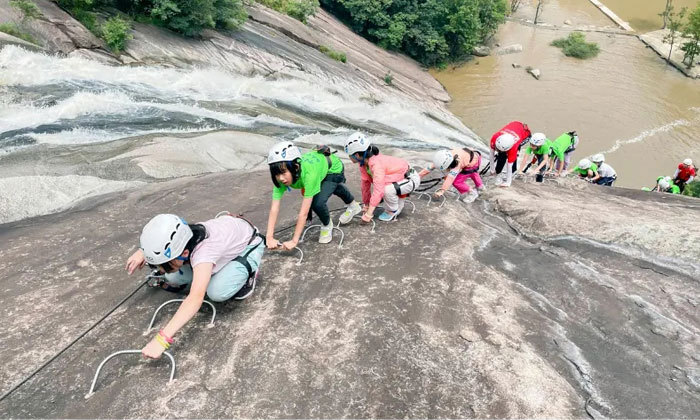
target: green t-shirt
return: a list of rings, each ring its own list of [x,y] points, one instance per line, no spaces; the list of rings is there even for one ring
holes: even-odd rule
[[[319,193],[321,184],[324,178],[329,174],[343,173],[343,165],[339,158],[333,154],[330,156],[331,162],[331,168],[328,168],[328,161],[324,155],[315,151],[311,151],[301,156],[301,172],[297,181],[293,183],[290,187],[294,189],[301,189],[304,197],[312,197]],[[273,188],[273,200],[277,200],[281,199],[287,189],[286,185],[281,185]]]
[[[552,143],[551,141],[547,139],[544,144],[536,149],[533,150],[532,145],[529,145],[526,150],[527,155],[528,154],[541,155],[549,155],[551,151]]]
[[[556,139],[551,143],[551,150],[550,154],[554,154],[560,161],[564,161],[564,155],[567,149],[572,145],[573,139],[568,133],[564,133]]]
[[[573,169],[573,173],[574,171],[582,176],[586,176],[588,175],[588,171],[590,170],[595,173],[597,172],[598,168],[596,164],[592,163],[590,168],[586,169],[582,169],[577,166]]]

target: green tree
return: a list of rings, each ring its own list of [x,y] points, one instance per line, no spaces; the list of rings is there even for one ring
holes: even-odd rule
[[[357,32],[385,48],[399,50],[428,65],[438,65],[461,58],[470,53],[474,46],[490,37],[504,20],[508,7],[507,0],[321,0],[324,7],[346,22]]]
[[[669,29],[669,33],[664,36],[663,41],[665,43],[669,43],[670,47],[669,52],[667,58],[667,62],[670,62],[673,48],[674,44],[677,39],[679,32],[682,28],[682,22],[687,10],[686,8],[682,8],[680,12],[676,13],[672,4],[671,4],[669,8],[665,10],[668,12],[664,18],[665,22],[665,26],[667,25]],[[666,19],[668,21],[666,24]]]
[[[684,58],[684,62],[687,66],[688,69],[692,68],[694,64],[696,56],[700,55],[700,2],[690,15],[686,24],[683,30],[683,36],[689,39],[682,45],[681,50],[685,53]]]
[[[663,21],[663,25],[661,29],[666,29],[668,21],[669,16],[673,9],[673,3],[672,5],[673,0],[666,0],[666,5],[663,12],[658,15],[658,16],[662,17]]]

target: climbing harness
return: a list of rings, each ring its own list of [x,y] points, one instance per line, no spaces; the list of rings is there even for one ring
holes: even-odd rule
[[[183,302],[185,299],[173,299],[165,302],[158,307],[154,313],[152,317],[148,327],[145,332],[145,334],[149,333],[152,329],[157,315],[162,308],[172,303],[179,302]],[[208,305],[212,308],[212,317],[207,327],[209,328],[214,326],[214,322],[216,317],[216,309],[214,305],[209,301],[205,300],[202,302]]]
[[[126,354],[142,354],[141,350],[122,350],[111,354],[101,362],[97,369],[90,388],[88,394],[86,394],[85,399],[90,398],[94,393],[95,386],[101,370],[106,363],[114,357]],[[168,351],[162,353],[169,359],[171,365],[170,376],[168,383],[171,383],[174,379],[176,368],[176,364],[174,358]]]

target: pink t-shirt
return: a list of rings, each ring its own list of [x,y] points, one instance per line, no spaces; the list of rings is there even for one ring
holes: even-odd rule
[[[409,169],[409,163],[401,158],[380,154],[368,158],[367,167],[360,167],[361,179],[361,186],[363,203],[373,206],[378,206],[384,195],[384,187],[395,182],[403,181],[405,172]]]
[[[209,220],[201,223],[205,228],[208,236],[194,248],[190,258],[190,262],[192,267],[202,263],[214,263],[213,273],[217,272],[229,262],[243,253],[254,232],[250,225],[245,220],[235,217],[227,216],[223,216],[218,218]]]

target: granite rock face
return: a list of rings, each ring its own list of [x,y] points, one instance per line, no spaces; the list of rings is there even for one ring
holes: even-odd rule
[[[301,246],[305,258],[299,266],[297,254],[266,253],[257,290],[247,301],[218,304],[216,326],[206,329],[210,313],[207,307],[179,333],[173,352],[178,364],[177,380],[168,386],[166,361],[144,363],[136,356],[112,360],[102,372],[95,395],[84,401],[97,364],[115,350],[143,347],[149,337],[142,335],[156,306],[176,296],[163,290],[142,289],[68,351],[0,403],[1,417],[568,417],[699,417],[697,377],[700,323],[697,245],[684,239],[698,236],[699,203],[692,198],[592,186],[569,179],[541,184],[517,179],[509,190],[497,188],[487,178],[487,190],[470,206],[450,200],[442,207],[414,196],[415,214],[408,207],[396,223],[378,224],[374,233],[357,221],[344,228],[345,243],[318,244],[313,230]],[[128,277],[122,269],[126,256],[135,249],[141,227],[157,212],[171,211],[193,221],[207,220],[222,209],[244,213],[264,229],[269,203],[269,173],[227,172],[164,182],[82,203],[68,212],[0,226],[1,278],[0,313],[5,321],[0,333],[0,356],[6,362],[0,376],[0,390],[5,391],[74,338],[141,282],[141,276]],[[297,212],[298,196],[286,197],[279,226],[290,226]],[[358,191],[356,168],[346,165],[352,191]],[[161,313],[156,325],[162,325],[175,308]],[[335,197],[330,208],[344,207]]]

